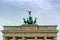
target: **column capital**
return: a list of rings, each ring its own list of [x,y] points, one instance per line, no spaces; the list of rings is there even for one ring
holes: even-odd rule
[[[23,40],[25,40],[25,37],[22,37]]]
[[[44,36],[44,40],[47,40],[47,36]]]
[[[37,37],[35,37],[35,40],[37,40]]]
[[[57,40],[57,37],[53,37],[53,40]]]
[[[13,36],[13,40],[16,40],[16,38],[17,37]]]

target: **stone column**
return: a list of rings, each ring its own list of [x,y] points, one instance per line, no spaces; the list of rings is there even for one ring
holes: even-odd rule
[[[57,40],[57,37],[53,37],[53,40]]]
[[[10,40],[6,37],[3,37],[3,40]]]
[[[44,40],[47,40],[47,37],[45,35]]]
[[[35,40],[37,40],[37,37],[35,37]]]
[[[14,36],[12,40],[16,40],[16,36],[15,38]]]
[[[25,37],[22,37],[22,40],[25,40]]]

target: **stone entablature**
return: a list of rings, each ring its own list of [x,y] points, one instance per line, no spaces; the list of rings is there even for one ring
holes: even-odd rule
[[[57,27],[56,25],[48,25],[47,26],[45,25],[45,26],[42,25],[39,26],[39,25],[36,25],[36,24],[25,24],[25,25],[21,25],[21,26],[3,26],[4,27],[4,30],[2,30],[3,36],[4,37],[3,39],[6,40],[6,39],[4,39],[4,38],[7,38],[7,40],[10,40],[8,38],[13,38],[14,40],[18,39],[16,37],[22,37],[22,38],[25,37],[26,38],[26,37],[34,37],[35,38],[36,37],[37,38],[37,37],[43,37],[44,40],[46,40],[47,37],[51,38],[52,36],[54,39],[53,40],[56,40],[57,37],[57,32],[59,31],[56,29]],[[15,38],[15,39],[14,38]]]

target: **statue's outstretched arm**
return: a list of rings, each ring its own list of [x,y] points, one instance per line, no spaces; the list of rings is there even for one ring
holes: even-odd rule
[[[26,21],[24,17],[23,19],[25,24],[26,24]]]
[[[35,18],[34,23],[35,24],[37,19],[38,18]]]

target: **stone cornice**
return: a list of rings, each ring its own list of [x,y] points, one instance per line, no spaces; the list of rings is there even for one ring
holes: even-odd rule
[[[31,25],[35,26],[34,25],[36,26],[43,27],[57,27],[57,25],[43,25],[31,24],[23,24],[20,26],[2,26],[5,27],[19,27],[24,26]]]

